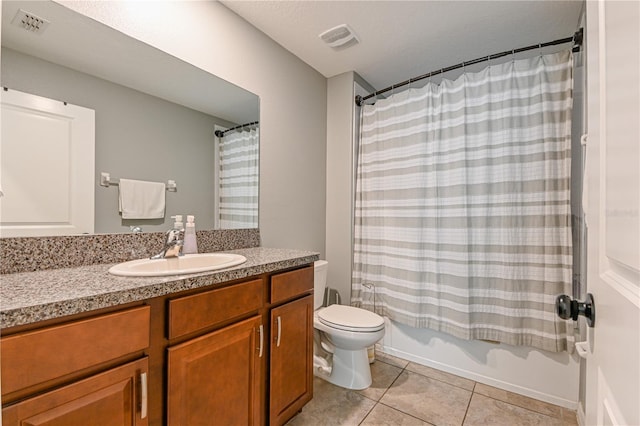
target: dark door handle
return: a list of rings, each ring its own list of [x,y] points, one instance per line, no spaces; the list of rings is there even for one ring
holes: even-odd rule
[[[579,315],[583,315],[586,319],[587,324],[589,327],[593,327],[595,323],[595,307],[593,295],[591,293],[587,293],[586,299],[583,303],[576,300],[572,300],[570,296],[566,295],[559,295],[556,299],[556,311],[558,316],[563,319],[570,319],[577,321]]]

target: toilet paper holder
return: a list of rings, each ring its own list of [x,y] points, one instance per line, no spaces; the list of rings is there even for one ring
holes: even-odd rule
[[[572,319],[573,321],[577,321],[579,315],[584,316],[589,327],[594,327],[595,321],[595,305],[593,296],[591,293],[587,293],[585,302],[580,302],[567,295],[561,295],[557,296],[555,305],[556,307],[556,312],[559,317],[563,319]]]

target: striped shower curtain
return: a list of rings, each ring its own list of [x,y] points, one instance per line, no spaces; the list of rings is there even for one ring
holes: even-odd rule
[[[258,228],[259,156],[259,132],[257,127],[247,131],[236,131],[225,134],[220,140],[219,149],[219,225],[223,229]]]
[[[429,83],[424,88],[407,90],[362,108],[356,191],[353,289],[352,302],[409,326],[439,330],[463,339],[483,339],[515,345],[525,345],[556,352],[566,350],[570,324],[556,317],[554,304],[557,294],[570,294],[572,266],[570,194],[570,167],[572,88],[572,54],[568,51],[495,65],[438,85]]]

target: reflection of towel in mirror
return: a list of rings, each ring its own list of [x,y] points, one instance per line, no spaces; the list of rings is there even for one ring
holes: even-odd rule
[[[153,182],[125,179],[120,179],[119,188],[119,210],[122,214],[122,219],[149,219],[164,218],[165,212],[165,183]]]

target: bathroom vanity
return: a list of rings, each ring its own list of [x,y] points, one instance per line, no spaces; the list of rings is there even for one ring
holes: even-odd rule
[[[263,248],[231,250],[248,258],[245,264],[215,272],[169,277],[126,278],[109,275],[107,271],[111,264],[2,275],[1,341],[2,425],[30,424],[34,425],[105,424],[158,425],[234,424],[277,425],[285,423],[313,397],[313,261],[318,259],[317,253]]]

